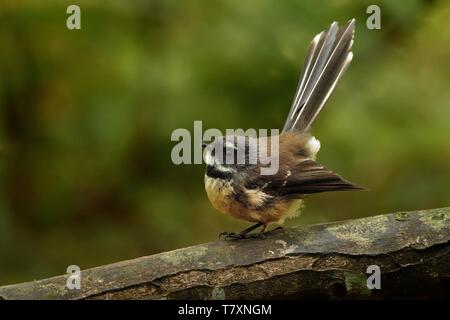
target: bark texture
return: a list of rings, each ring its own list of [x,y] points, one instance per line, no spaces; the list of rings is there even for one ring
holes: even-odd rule
[[[0,287],[0,299],[286,299],[309,298],[351,299],[422,298],[450,298],[450,208],[437,209],[409,212],[401,212],[333,223],[303,226],[270,232],[264,239],[254,239],[235,241],[217,241],[89,269],[81,271],[81,288],[70,290],[65,286],[69,274],[42,280]],[[367,289],[367,267],[375,264],[381,269],[381,289]]]

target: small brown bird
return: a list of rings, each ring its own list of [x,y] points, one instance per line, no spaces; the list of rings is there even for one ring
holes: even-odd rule
[[[344,179],[315,161],[316,155],[320,148],[320,142],[309,133],[311,125],[316,118],[352,59],[351,49],[354,35],[354,18],[340,28],[335,21],[330,27],[314,37],[309,47],[294,99],[282,132],[278,137],[278,150],[269,142],[263,145],[260,138],[229,135],[216,138],[213,142],[206,146],[204,156],[207,167],[205,177],[205,188],[212,205],[218,210],[236,218],[257,223],[239,233],[229,232],[221,233],[228,239],[239,239],[258,236],[265,231],[269,223],[283,223],[286,218],[297,216],[300,212],[304,197],[308,194],[331,191],[356,190],[362,188]],[[261,175],[261,168],[265,166],[257,157],[264,153],[268,154],[277,153],[278,169],[274,175]],[[249,233],[258,227],[262,227],[261,232],[256,234]],[[231,157],[235,161],[228,161]]]

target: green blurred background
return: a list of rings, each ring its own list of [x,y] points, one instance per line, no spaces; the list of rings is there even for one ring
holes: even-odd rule
[[[77,264],[83,269],[212,240],[222,231],[239,229],[249,225],[216,212],[209,203],[203,190],[203,165],[173,165],[170,159],[172,131],[177,128],[193,129],[193,120],[203,120],[203,128],[281,128],[291,103],[307,46],[312,37],[336,20],[342,23],[353,17],[357,19],[354,60],[314,127],[314,133],[322,142],[320,161],[349,179],[369,188],[369,192],[322,194],[310,197],[301,217],[287,225],[326,222],[398,211],[450,206],[450,1],[380,1],[382,30],[368,30],[366,9],[373,1],[224,0],[218,1],[157,0],[143,1],[75,1],[81,8],[81,30],[71,31],[66,28],[66,8],[72,1],[1,1],[0,12],[0,285],[36,279],[64,273],[68,265]]]

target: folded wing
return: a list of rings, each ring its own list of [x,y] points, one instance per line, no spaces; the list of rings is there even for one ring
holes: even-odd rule
[[[339,175],[321,165],[321,163],[308,159],[301,162],[290,170],[280,170],[277,175],[267,176],[260,176],[256,179],[248,183],[246,187],[249,189],[260,189],[270,195],[277,196],[284,196],[296,198],[306,194],[333,191],[339,191],[362,190],[363,188],[346,180]]]

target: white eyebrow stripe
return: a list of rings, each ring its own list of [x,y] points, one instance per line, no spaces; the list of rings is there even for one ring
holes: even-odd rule
[[[222,172],[234,172],[235,170],[235,169],[230,167],[226,167],[222,165],[216,163],[214,166],[216,169]]]

